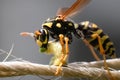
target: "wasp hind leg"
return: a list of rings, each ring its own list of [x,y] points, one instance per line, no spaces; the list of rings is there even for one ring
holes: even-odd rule
[[[69,48],[68,44],[69,38],[63,36],[65,35],[61,34],[59,35],[60,41],[60,43],[62,47],[62,55],[60,57],[60,63],[58,65],[55,75],[59,75],[61,71],[61,67],[65,64],[66,64],[67,56],[68,58]],[[64,43],[64,41],[65,41],[65,42]]]
[[[89,43],[86,39],[83,39],[83,41],[88,47],[92,53],[92,54],[97,61],[101,60],[100,59],[97,55],[95,51],[94,50],[94,49]]]
[[[101,37],[97,34],[92,34],[91,37],[93,38],[97,38],[98,39],[98,43],[100,51],[101,55],[102,54],[104,61],[104,66],[107,71],[108,71],[108,75],[110,79],[111,80],[115,80],[111,73],[110,72],[107,64],[106,59],[105,51],[102,45]]]

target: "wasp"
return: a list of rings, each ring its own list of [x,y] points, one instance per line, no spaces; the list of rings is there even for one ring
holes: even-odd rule
[[[104,61],[106,64],[106,56],[113,57],[117,56],[116,55],[115,52],[115,48],[113,43],[110,39],[108,35],[103,32],[103,30],[94,23],[88,21],[84,21],[79,23],[75,23],[74,21],[67,19],[74,15],[76,15],[80,11],[87,5],[92,1],[90,0],[75,0],[77,1],[70,6],[71,7],[65,8],[67,7],[58,9],[57,14],[57,16],[53,18],[48,18],[42,25],[42,29],[38,30],[37,29],[34,33],[34,38],[37,44],[41,47],[41,51],[45,52],[43,51],[47,50],[47,46],[49,41],[49,37],[52,37],[55,41],[59,41],[62,47],[62,53],[64,54],[60,54],[63,56],[60,56],[60,62],[56,65],[58,66],[55,75],[59,74],[61,70],[61,66],[62,66],[67,63],[65,63],[68,57],[69,53],[69,44],[71,44],[73,40],[72,36],[74,35],[75,36],[78,38],[80,38],[86,44],[87,44],[96,59],[99,60],[99,57],[97,57],[94,50],[96,50],[95,49],[99,51],[102,56],[103,54]],[[28,33],[24,33],[23,31],[22,35],[28,35]]]

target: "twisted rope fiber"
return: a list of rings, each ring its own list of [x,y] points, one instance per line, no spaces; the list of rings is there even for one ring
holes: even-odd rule
[[[55,76],[54,74],[56,70],[57,67],[56,66],[52,66],[39,64],[23,61],[24,62],[16,61],[13,61],[9,62],[0,62],[0,77],[8,77],[15,76],[30,75],[38,75],[51,76]],[[68,77],[72,77],[87,78],[94,79],[101,78],[98,80],[108,80],[106,75],[107,73],[107,71],[102,68],[101,67],[101,63],[102,65],[103,61],[96,61],[92,62],[85,62],[79,63],[77,62],[69,64],[68,67],[62,67],[62,74],[58,76]],[[120,74],[119,70],[120,68],[120,64],[117,63],[120,63],[120,59],[109,59],[111,60],[107,60],[108,66],[112,67],[110,68],[118,69],[116,70],[111,71],[111,74],[117,79],[115,80],[120,80]]]

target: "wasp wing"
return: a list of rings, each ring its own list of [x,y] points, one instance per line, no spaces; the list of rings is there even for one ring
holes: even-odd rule
[[[92,0],[77,0],[71,7],[67,8],[62,8],[58,9],[57,15],[61,15],[64,20],[66,18],[74,15],[82,10],[82,8],[83,8]]]

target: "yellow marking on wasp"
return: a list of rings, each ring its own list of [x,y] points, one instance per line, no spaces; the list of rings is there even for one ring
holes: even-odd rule
[[[98,26],[96,24],[92,24],[91,28],[92,27],[93,28],[97,28]]]
[[[54,23],[50,22],[49,23],[45,23],[41,25],[44,26],[46,26],[50,28],[52,28],[52,24]]]
[[[46,44],[48,40],[48,38],[46,37],[44,42],[41,42],[40,40],[40,36],[38,40],[36,40],[37,45],[41,47],[43,45],[41,44]],[[45,32],[46,33],[47,33],[46,29]]]
[[[56,27],[61,28],[61,24],[59,22],[58,24],[57,22]]]
[[[86,24],[84,23],[86,22],[81,22],[82,25]]]
[[[102,36],[104,37],[100,37],[101,43],[101,44],[105,43],[103,42],[109,37],[106,35]],[[93,31],[93,34],[98,34],[99,37],[99,34],[103,32],[102,29],[100,29],[96,31]],[[98,36],[94,37],[90,38],[92,39],[88,39],[88,42],[90,42],[94,41],[97,37]],[[97,48],[100,46],[97,45],[93,47]]]
[[[112,51],[116,49],[114,48],[110,48],[110,53],[108,54],[112,54]],[[113,53],[113,55],[114,55],[114,54]]]
[[[104,36],[100,38],[101,42],[102,45],[106,39],[109,38],[107,35],[104,35]],[[95,48],[98,48],[100,46],[96,45]],[[96,40],[94,39],[90,40],[92,41]]]
[[[98,34],[98,35],[104,31],[101,29],[100,29],[96,31],[93,31],[93,33]]]
[[[48,39],[47,36],[44,42],[41,43],[46,44]]]
[[[73,26],[73,24],[72,23],[68,23],[69,26]]]
[[[38,46],[42,46],[42,42],[38,40],[36,40],[36,42]]]
[[[106,51],[110,48],[108,47],[114,44],[112,42],[108,42],[106,46]]]
[[[98,34],[98,35],[103,32],[100,28],[99,30],[95,31],[93,31],[93,34]],[[90,42],[95,40],[97,38],[95,37],[92,38],[88,40]]]
[[[75,23],[74,26],[76,30],[79,26],[79,25]]]
[[[86,21],[82,23],[84,26],[83,30],[84,29],[87,29],[89,24],[89,21]]]
[[[103,44],[106,39],[109,38],[107,35],[103,35],[105,36],[101,37],[101,43]]]
[[[46,34],[48,34],[47,30],[44,30]]]

